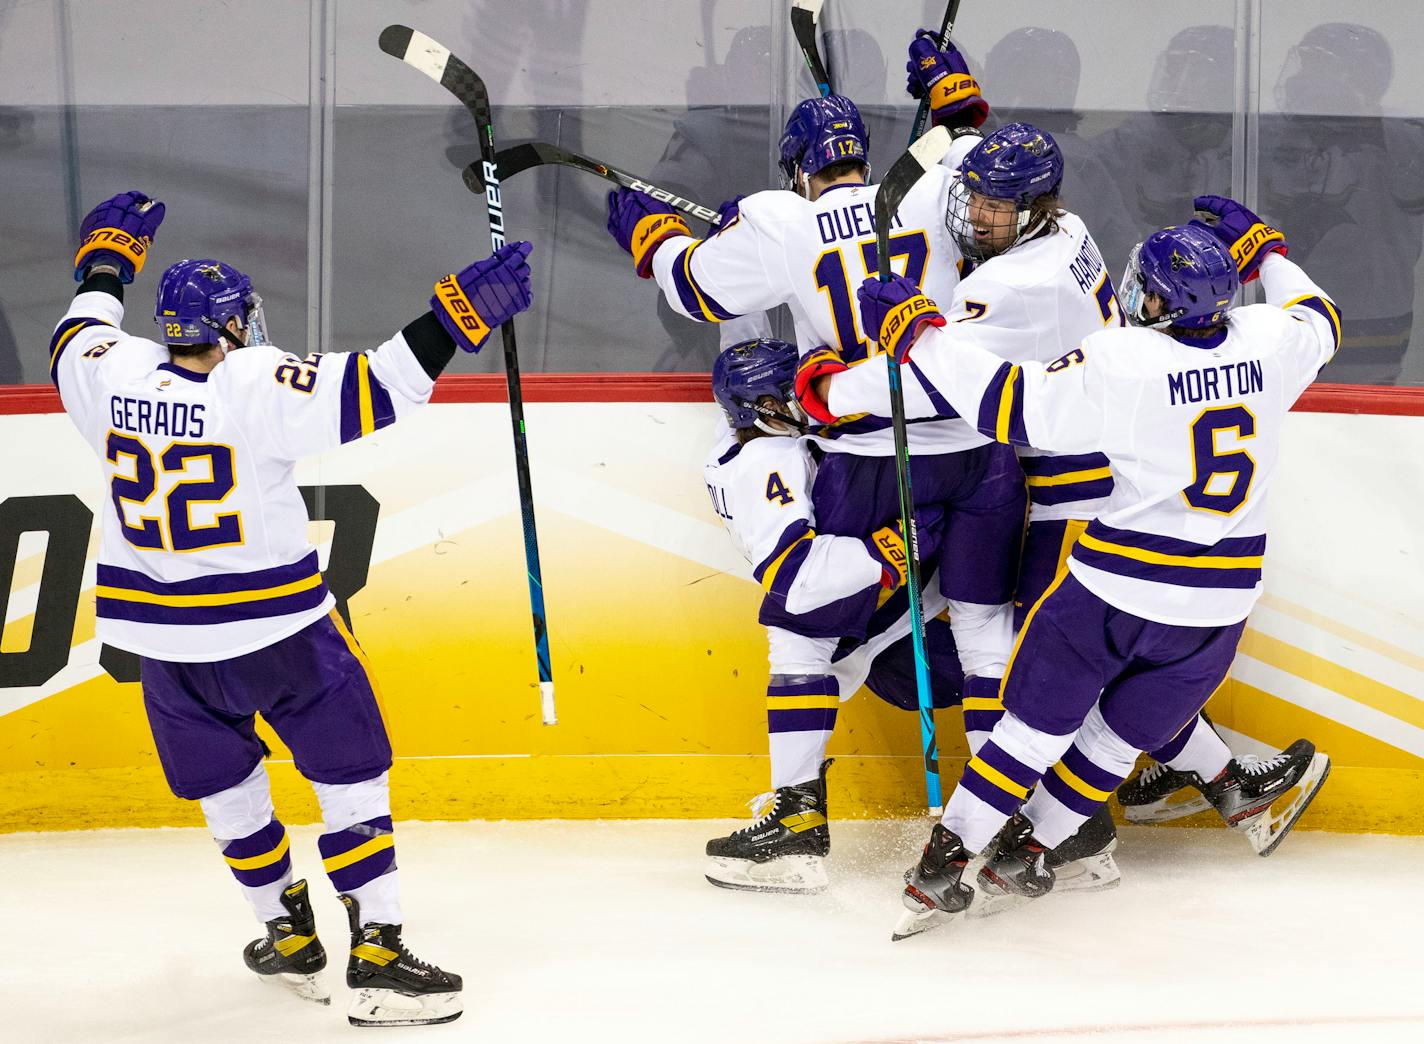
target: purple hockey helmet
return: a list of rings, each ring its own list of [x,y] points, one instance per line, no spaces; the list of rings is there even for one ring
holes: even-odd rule
[[[767,337],[740,342],[721,351],[714,362],[712,380],[714,397],[724,411],[731,428],[738,429],[756,427],[771,434],[788,434],[769,425],[774,422],[804,430],[808,425],[795,393],[795,380],[798,363],[798,349],[786,342]],[[758,402],[768,395],[784,405],[784,412],[778,412]]]
[[[1228,308],[1240,284],[1236,264],[1227,249],[1213,233],[1205,228],[1189,224],[1162,228],[1132,249],[1121,285],[1124,311],[1129,321],[1135,325],[1155,328],[1171,325],[1188,328],[1211,327],[1225,322]],[[1163,299],[1167,310],[1154,320],[1145,314],[1145,296],[1153,292]]]
[[[173,345],[219,344],[226,321],[235,316],[249,332],[248,345],[269,344],[261,299],[253,290],[251,280],[231,265],[211,259],[185,259],[169,267],[161,277],[157,293],[155,320],[163,332],[164,341]]]
[[[963,253],[972,260],[982,261],[1009,248],[1029,229],[1032,203],[1041,196],[1057,194],[1065,171],[1062,153],[1052,135],[1028,123],[1011,123],[999,129],[973,148],[961,163],[959,176],[951,187],[946,226]],[[1003,228],[995,229],[988,242],[976,235],[971,194],[1012,203],[1015,208],[991,211]],[[989,220],[982,209],[978,217],[979,223]]]
[[[783,177],[783,187],[795,188],[798,171],[808,177],[835,163],[847,160],[857,160],[863,164],[869,177],[869,136],[857,107],[849,98],[833,94],[823,98],[818,97],[803,101],[793,110],[781,139],[779,164]]]

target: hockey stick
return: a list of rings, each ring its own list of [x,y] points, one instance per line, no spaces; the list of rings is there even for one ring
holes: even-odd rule
[[[900,363],[893,352],[887,354],[887,361],[901,520],[907,550],[907,585],[928,804],[932,813],[939,814],[942,804],[933,703],[921,603],[920,566]],[[953,139],[944,127],[936,127],[917,141],[894,163],[880,185],[875,202],[877,273],[883,283],[891,278],[889,235],[892,220],[906,194],[926,172],[936,166],[949,150]]]
[[[816,37],[816,30],[824,0],[793,0],[790,16],[791,26],[807,67],[822,97],[829,96],[833,91],[829,75],[820,54]]]
[[[395,24],[381,30],[379,48],[430,77],[454,95],[474,117],[479,135],[492,249],[497,250],[505,245],[504,223],[490,102],[484,82],[465,63],[438,42],[406,26]],[[520,501],[543,723],[549,725],[557,724],[540,561],[539,557],[514,322],[510,319],[501,326]]]
[[[939,35],[939,47],[941,51],[946,46],[952,33],[960,5],[960,0],[949,0]],[[913,144],[921,137],[929,111],[929,95],[928,90],[920,101],[913,124],[909,140]]]
[[[536,141],[512,146],[498,152],[496,158],[499,179],[503,181],[530,168],[550,164],[567,166],[593,174],[621,186],[646,193],[688,215],[699,218],[716,228],[720,226],[720,218],[716,210],[687,199],[603,162],[570,152],[550,143]],[[483,193],[485,189],[483,172],[473,163],[461,173],[466,185],[472,192]]]

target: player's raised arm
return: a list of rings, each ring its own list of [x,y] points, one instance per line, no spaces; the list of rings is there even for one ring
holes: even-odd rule
[[[244,408],[270,413],[267,431],[275,454],[290,459],[326,450],[371,434],[388,426],[429,400],[435,381],[458,349],[477,353],[495,328],[531,305],[529,243],[512,243],[485,259],[437,282],[429,310],[375,349],[359,352],[335,352],[298,358],[269,345],[248,345],[215,372],[215,379],[234,383],[234,402]]]

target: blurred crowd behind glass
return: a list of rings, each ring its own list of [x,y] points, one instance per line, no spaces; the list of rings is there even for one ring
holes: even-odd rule
[[[72,291],[68,268],[78,222],[88,205],[114,192],[138,187],[170,205],[149,269],[129,292],[127,328],[147,332],[157,271],[181,257],[216,256],[248,272],[264,299],[275,342],[297,353],[374,346],[424,309],[433,281],[489,250],[483,199],[465,190],[459,170],[479,157],[472,119],[434,84],[379,52],[375,39],[384,23],[401,20],[441,40],[477,68],[492,93],[499,145],[539,139],[611,163],[703,204],[779,186],[773,158],[786,114],[814,89],[790,35],[785,4],[760,0],[473,0],[408,0],[386,4],[250,3],[238,13],[218,0],[137,0],[125,5],[0,0],[0,243],[0,384],[43,383],[49,334]],[[1066,153],[1065,204],[1087,221],[1116,274],[1133,244],[1154,228],[1190,219],[1194,194],[1234,194],[1287,233],[1291,255],[1342,304],[1345,344],[1323,380],[1378,385],[1424,385],[1424,325],[1414,321],[1424,220],[1424,74],[1412,66],[1407,41],[1424,38],[1424,7],[1411,0],[1380,0],[1341,20],[1339,7],[1314,0],[1205,0],[1188,8],[1123,0],[1003,5],[967,0],[956,36],[994,109],[986,129],[1024,119],[1051,131]],[[605,233],[607,183],[567,168],[536,168],[504,185],[507,232],[535,242],[536,308],[520,320],[521,363],[527,372],[708,371],[718,346],[717,331],[674,316]],[[836,89],[861,104],[871,134],[874,171],[882,173],[905,147],[914,107],[903,91],[905,48],[918,25],[937,25],[944,10],[935,0],[826,0],[823,45]],[[159,19],[179,38],[138,64],[110,44],[126,24]],[[206,39],[225,20],[252,47],[218,62]],[[498,348],[457,360],[455,369],[483,373],[502,365]]]

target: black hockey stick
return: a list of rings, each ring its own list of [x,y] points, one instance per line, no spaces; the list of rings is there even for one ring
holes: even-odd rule
[[[960,0],[949,0],[939,35],[939,47],[941,51],[946,46],[952,33],[960,5]],[[912,143],[921,136],[929,111],[929,94],[927,91],[919,104],[909,140]]]
[[[496,251],[505,245],[505,231],[491,110],[487,89],[480,77],[448,49],[430,37],[398,24],[386,27],[379,36],[379,48],[430,77],[454,95],[474,117],[479,134],[491,246]],[[557,724],[540,560],[539,556],[514,323],[512,318],[501,326],[509,398],[540,691],[542,720],[545,725]]]
[[[829,75],[819,51],[816,35],[817,24],[824,0],[793,0],[790,18],[793,33],[800,48],[807,67],[822,97],[829,95],[834,92]]]
[[[921,603],[920,567],[914,511],[901,367],[892,351],[887,359],[902,527],[906,545],[910,620],[920,718],[928,804],[932,811],[940,810],[942,803],[933,703]],[[879,186],[875,202],[877,274],[882,283],[891,279],[889,236],[892,220],[906,194],[927,171],[938,165],[948,151],[953,139],[944,127],[936,127],[919,139],[895,162]]]
[[[590,173],[621,186],[646,193],[682,212],[705,221],[715,228],[720,226],[720,216],[716,210],[685,198],[610,165],[566,150],[549,143],[536,141],[512,146],[498,152],[496,158],[499,179],[504,180],[531,168],[550,164],[567,166]],[[474,163],[461,172],[466,185],[472,192],[481,193],[485,191],[484,176]]]

